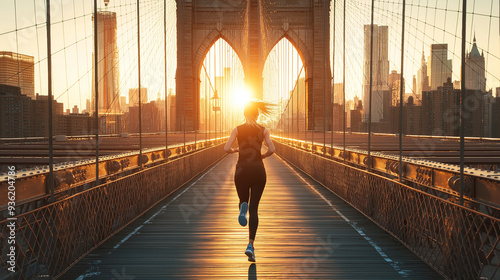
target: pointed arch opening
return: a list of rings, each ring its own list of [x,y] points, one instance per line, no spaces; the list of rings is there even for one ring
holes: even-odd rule
[[[304,130],[306,125],[307,111],[307,93],[306,78],[307,80],[306,67],[303,57],[289,39],[285,37],[278,41],[269,53],[263,68],[263,91],[264,100],[271,102],[277,105],[277,115],[269,126],[280,131],[297,131],[300,129]]]
[[[219,137],[227,133],[231,128],[240,123],[243,119],[242,113],[244,102],[250,98],[248,93],[245,89],[244,82],[244,69],[239,57],[235,51],[227,41],[222,38],[218,38],[207,51],[200,65],[199,72],[199,129],[206,134],[207,139]]]

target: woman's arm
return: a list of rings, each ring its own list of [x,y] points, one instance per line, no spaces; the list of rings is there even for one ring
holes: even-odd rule
[[[224,148],[225,152],[230,153],[234,153],[239,151],[239,149],[237,147],[236,149],[232,148],[232,146],[234,143],[236,139],[237,135],[237,128],[234,128],[231,133],[227,143],[226,144]]]
[[[266,129],[264,129],[264,135],[265,141],[268,147],[268,149],[266,153],[262,155],[262,159],[263,159],[270,156],[275,152],[275,148],[270,136],[270,132]]]

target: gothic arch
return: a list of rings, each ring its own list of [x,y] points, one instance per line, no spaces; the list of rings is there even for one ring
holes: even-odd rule
[[[329,73],[330,69],[323,60],[313,58],[324,55],[329,60],[329,40],[330,33],[326,32],[325,36],[319,36],[329,21],[331,0],[319,1],[299,1],[275,0],[271,6],[262,0],[230,1],[203,1],[177,0],[177,53],[176,102],[183,105],[176,108],[176,129],[196,129],[197,122],[200,75],[203,59],[213,44],[220,38],[224,39],[236,53],[243,67],[246,85],[254,85],[256,93],[262,92],[262,70],[268,55],[273,47],[283,38],[287,38],[299,53],[305,66],[307,94],[316,113],[308,115],[308,125],[310,129],[323,129],[325,117],[328,123],[331,119],[331,112],[327,111],[323,112],[323,92],[330,92]]]
[[[265,63],[269,55],[272,50],[281,40],[285,38],[292,44],[299,54],[302,60],[302,62],[305,68],[305,77],[307,78],[310,70],[312,70],[312,59],[309,51],[306,45],[297,34],[297,33],[292,30],[287,30],[289,31],[284,31],[278,34],[273,38],[269,38],[271,43],[269,44],[269,48],[265,50],[264,56],[263,66]]]
[[[245,65],[242,54],[243,53],[240,44],[234,43],[238,41],[234,38],[233,38],[232,34],[223,30],[221,31],[216,30],[212,30],[204,39],[196,51],[194,61],[195,69],[196,73],[193,73],[198,80],[200,74],[202,70],[203,61],[213,45],[220,39],[223,39],[234,51],[238,57],[243,66],[244,71],[246,72]]]

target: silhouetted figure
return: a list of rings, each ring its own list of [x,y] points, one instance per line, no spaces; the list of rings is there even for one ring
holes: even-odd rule
[[[266,184],[266,171],[262,159],[270,156],[274,153],[275,149],[267,129],[257,123],[259,114],[270,116],[272,104],[261,101],[249,101],[244,108],[245,123],[236,127],[232,131],[229,139],[224,148],[227,153],[232,153],[239,152],[239,156],[236,168],[234,179],[239,200],[239,205],[240,213],[238,217],[240,225],[246,226],[247,222],[246,215],[247,210],[249,210],[249,243],[245,252],[249,261],[255,262],[254,242],[258,225],[258,205]],[[261,154],[262,143],[264,140],[268,147],[267,153]],[[238,140],[238,149],[231,148],[236,139]]]

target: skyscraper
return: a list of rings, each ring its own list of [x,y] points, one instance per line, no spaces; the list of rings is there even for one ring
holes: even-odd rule
[[[344,88],[343,83],[334,83],[332,87],[332,100],[334,104],[343,104],[344,102],[344,93],[343,95]]]
[[[389,75],[388,83],[392,94],[391,101],[391,105],[396,107],[399,103],[400,96],[400,92],[401,74],[397,73],[397,71],[393,69]],[[405,85],[403,82],[403,93],[405,93]]]
[[[384,108],[383,104],[384,96],[384,92],[390,91],[388,83],[389,66],[388,53],[388,26],[381,26],[373,25],[373,58],[370,52],[371,32],[371,25],[364,25],[364,60],[363,71],[364,75],[363,88],[363,105],[364,103],[363,118],[367,121],[369,114],[369,102],[370,98],[369,94],[370,90],[370,60],[372,63],[372,105],[371,122],[378,122],[384,118]]]
[[[117,40],[117,21],[115,12],[103,11],[99,11],[97,14],[97,21],[98,61],[97,70],[98,68],[98,90],[99,98],[98,102],[99,114],[115,114],[120,112],[119,85],[119,76]],[[93,54],[92,97],[92,111],[95,110],[95,71],[94,58],[95,54]]]
[[[85,111],[83,112],[87,113],[90,113],[92,111],[90,99],[86,99],[86,104]]]
[[[120,110],[123,112],[128,112],[128,105],[126,101],[126,96],[120,96]]]
[[[32,120],[32,100],[25,95],[21,94],[21,89],[16,86],[6,85],[0,84],[0,137],[28,137],[32,136],[33,130],[31,122]]]
[[[427,74],[428,66],[425,57],[424,50],[422,53],[421,64],[421,66],[417,73],[416,94],[420,99],[422,95],[422,92],[430,90],[428,72]]]
[[[34,57],[32,56],[20,54],[12,52],[0,52],[0,84],[8,85],[12,86],[19,87],[21,91],[20,93],[29,97],[33,100],[35,98],[34,85]]]
[[[132,88],[130,89],[129,90],[129,105],[130,107],[139,105],[139,89],[137,88]],[[141,104],[145,104],[148,103],[148,97],[147,88],[141,87],[141,91],[140,89],[141,95]]]
[[[437,90],[438,87],[443,86],[444,83],[446,83],[448,78],[452,79],[452,60],[448,58],[447,54],[448,52],[447,47],[449,46],[446,44],[431,44],[431,53],[429,58],[428,69],[428,73],[430,81],[430,90]]]
[[[472,48],[469,54],[467,54],[465,61],[465,86],[467,90],[478,90],[482,92],[486,91],[485,65],[484,54],[480,54],[476,44],[476,39],[474,36],[473,44]]]

